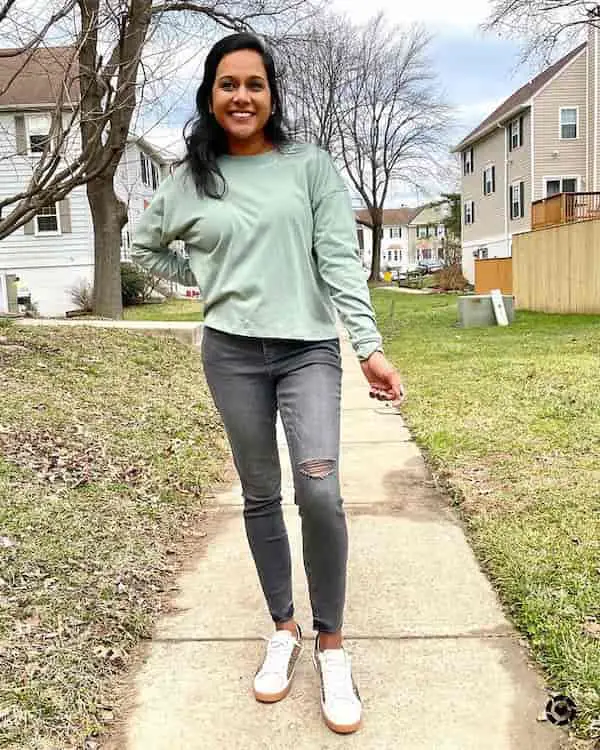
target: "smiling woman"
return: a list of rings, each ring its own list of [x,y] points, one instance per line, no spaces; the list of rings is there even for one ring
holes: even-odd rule
[[[236,155],[255,155],[272,149],[266,138],[264,130],[272,113],[272,105],[271,94],[266,71],[261,56],[253,50],[239,50],[224,57],[218,65],[210,109],[217,122],[227,134],[230,153]]]
[[[207,57],[203,80],[196,95],[197,113],[186,141],[187,157],[171,177],[163,181],[139,224],[131,255],[150,271],[202,289],[205,314],[202,355],[207,382],[226,429],[242,485],[246,534],[276,632],[269,638],[264,663],[254,677],[254,696],[261,702],[272,703],[287,696],[302,647],[301,631],[294,617],[289,544],[281,506],[281,474],[275,425],[280,413],[294,469],[295,500],[302,518],[303,548],[313,613],[313,628],[317,632],[314,662],[321,684],[322,710],[328,727],[345,734],[359,729],[362,711],[342,637],[347,557],[347,533],[339,476],[341,371],[340,345],[336,322],[336,308],[345,324],[374,399],[401,400],[400,377],[384,356],[359,256],[355,221],[348,190],[328,154],[315,146],[292,142],[285,130],[273,56],[257,37],[237,33],[218,42]],[[168,250],[173,239],[183,240],[190,254],[184,258]]]

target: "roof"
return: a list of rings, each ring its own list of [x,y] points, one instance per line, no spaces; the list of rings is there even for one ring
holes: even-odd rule
[[[440,224],[448,214],[447,203],[443,202],[423,206],[417,210],[411,222],[412,226],[423,225]]]
[[[5,49],[0,50],[0,107],[8,108],[41,105],[54,105],[58,100],[60,93],[64,91],[64,83],[67,82],[69,91],[64,103],[79,99],[77,52],[75,47],[41,47],[36,49],[10,56],[3,56],[15,50]]]
[[[167,149],[157,146],[142,136],[138,136],[134,134],[130,134],[128,138],[128,142],[136,144],[140,149],[160,163],[166,165],[178,161],[180,157]]]
[[[417,208],[404,207],[397,209],[383,209],[383,226],[396,226],[407,225],[421,209]],[[356,220],[360,223],[370,227],[372,223],[371,217],[369,211],[365,209],[355,211]]]
[[[471,132],[455,147],[454,152],[459,151],[485,135],[491,130],[510,116],[517,113],[528,105],[533,97],[558,73],[565,67],[587,47],[587,42],[584,42],[541,73],[515,92],[509,97]]]

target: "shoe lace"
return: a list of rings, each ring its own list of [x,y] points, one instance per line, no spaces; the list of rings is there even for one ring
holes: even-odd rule
[[[338,701],[354,701],[356,697],[352,678],[350,657],[341,649],[323,651],[321,655],[323,682],[326,698]]]
[[[262,637],[268,643],[265,659],[260,672],[263,674],[277,674],[287,670],[288,663],[293,649],[297,644],[297,641],[293,637],[281,636],[277,633],[270,638]]]

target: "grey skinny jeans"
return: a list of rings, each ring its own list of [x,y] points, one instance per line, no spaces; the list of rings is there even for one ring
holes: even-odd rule
[[[202,343],[202,360],[209,388],[224,423],[242,485],[246,533],[270,613],[275,623],[288,621],[294,614],[289,543],[281,506],[281,471],[276,436],[276,416],[279,409],[289,447],[294,480],[295,500],[301,517],[304,562],[313,614],[313,626],[316,631],[330,633],[341,630],[345,598],[348,539],[338,474],[340,435],[341,362],[339,340],[305,341],[254,338],[227,334],[205,326]]]

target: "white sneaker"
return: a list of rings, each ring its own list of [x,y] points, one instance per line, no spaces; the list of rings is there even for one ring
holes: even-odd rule
[[[298,625],[298,632],[297,638],[288,630],[279,630],[271,638],[267,639],[267,646],[265,658],[254,679],[254,694],[257,701],[271,703],[281,700],[289,693],[295,668],[302,649],[302,634]]]
[[[318,639],[316,640],[313,658],[315,667],[319,675],[321,684],[321,705],[325,722],[330,729],[337,733],[346,734],[357,731],[361,724],[362,705],[358,691],[352,677],[351,666],[351,659],[343,648],[322,651],[318,651]]]

